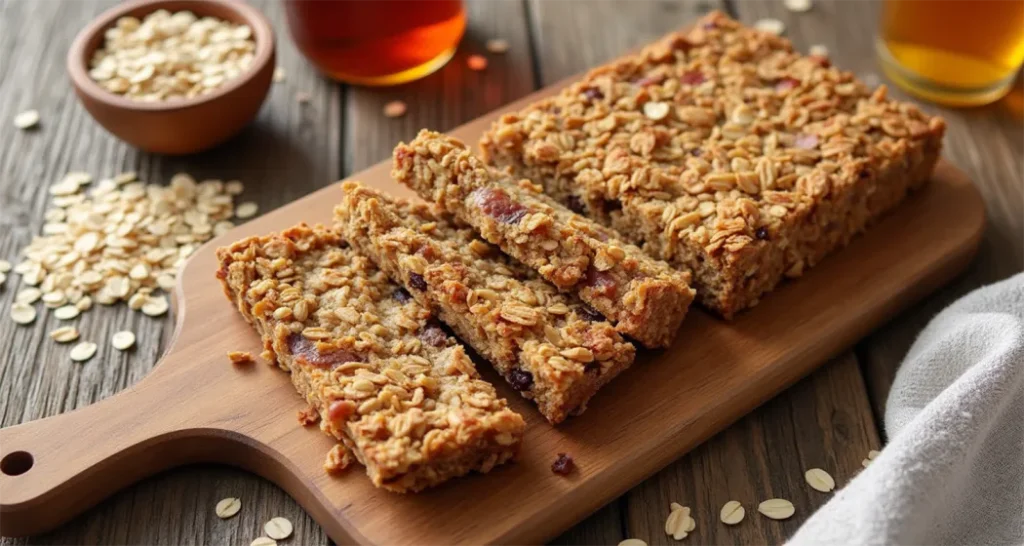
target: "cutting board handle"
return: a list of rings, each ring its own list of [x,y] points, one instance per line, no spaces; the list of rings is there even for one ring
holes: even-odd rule
[[[220,459],[214,454],[225,445],[253,444],[252,440],[217,424],[232,421],[232,415],[216,411],[217,388],[197,388],[194,377],[184,372],[187,366],[177,366],[166,358],[152,373],[135,386],[104,400],[71,412],[0,430],[0,535],[20,536],[46,529],[66,520],[126,485],[165,469],[188,462]]]

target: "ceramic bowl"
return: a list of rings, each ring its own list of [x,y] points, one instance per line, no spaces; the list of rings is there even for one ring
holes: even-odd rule
[[[112,134],[132,145],[149,152],[178,155],[199,152],[218,145],[236,134],[255,118],[269,91],[275,66],[275,39],[271,26],[265,17],[252,6],[233,0],[140,0],[121,4],[101,15],[80,32],[74,41],[67,57],[67,68],[77,94],[83,105],[93,118]],[[108,91],[89,77],[89,62],[94,52],[104,43],[106,30],[112,27],[120,17],[131,16],[141,19],[160,8],[173,12],[188,10],[200,17],[210,16],[236,23],[246,23],[252,30],[256,48],[253,62],[245,72],[205,95],[188,99],[147,102],[131,99]]]

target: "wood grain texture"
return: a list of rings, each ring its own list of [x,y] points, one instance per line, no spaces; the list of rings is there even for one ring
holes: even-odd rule
[[[288,74],[286,81],[274,85],[257,121],[227,145],[197,156],[170,158],[140,153],[107,134],[78,104],[64,71],[64,58],[76,31],[115,1],[38,2],[30,0],[0,2],[0,43],[6,53],[0,59],[0,140],[6,144],[0,150],[0,256],[15,262],[18,251],[39,231],[48,199],[46,188],[69,170],[86,170],[98,178],[133,169],[149,182],[166,183],[173,174],[182,170],[203,178],[239,178],[248,184],[242,199],[257,201],[263,210],[274,208],[340,177],[340,91],[318,77],[290,44],[278,0],[252,2],[273,21],[278,38],[278,61]],[[281,514],[295,522],[297,540],[302,543],[327,543],[322,529],[280,488],[256,476],[226,467],[204,465],[169,471],[122,492],[54,532],[27,539],[0,539],[2,544],[199,544],[249,543],[268,518]],[[0,348],[0,416],[5,427],[87,406],[134,385],[149,372],[166,347],[174,326],[170,318],[151,318],[123,307],[96,307],[74,322],[84,337],[100,344],[96,357],[82,365],[68,359],[69,345],[58,345],[47,337],[48,331],[65,324],[43,314],[32,326],[15,327],[5,316],[19,284],[14,274],[0,291]],[[224,496],[241,496],[245,508],[233,520],[221,521],[213,513],[213,505]],[[37,130],[19,132],[10,122],[16,113],[29,108],[37,109],[43,118]],[[137,346],[125,354],[110,347],[110,335],[124,328],[137,333]],[[313,97],[308,105],[299,105],[293,95],[300,89]]]
[[[983,223],[980,201],[970,181],[948,163],[939,163],[932,183],[840,253],[829,257],[797,282],[785,284],[755,308],[728,324],[696,309],[675,344],[665,351],[646,352],[637,363],[596,397],[586,415],[553,428],[504,382],[496,382],[497,391],[529,422],[519,462],[484,476],[469,477],[421,494],[400,496],[375,489],[357,470],[335,478],[324,474],[320,463],[331,442],[317,431],[299,428],[287,415],[304,407],[298,398],[286,392],[282,375],[269,367],[239,369],[226,364],[222,355],[231,350],[259,351],[260,340],[220,296],[221,289],[211,276],[217,267],[213,247],[243,237],[282,229],[301,221],[328,221],[338,189],[325,188],[229,232],[197,251],[182,273],[175,340],[163,362],[133,389],[77,412],[0,430],[0,457],[21,449],[36,455],[36,467],[21,476],[0,476],[0,524],[7,533],[32,533],[48,527],[135,479],[183,462],[212,461],[235,464],[275,481],[297,499],[335,541],[365,544],[476,543],[530,543],[549,539],[754,409],[852,343],[887,316],[939,286],[963,268],[973,254]],[[384,162],[354,176],[391,194],[410,194],[389,178],[390,162]],[[567,479],[549,471],[554,453],[566,451],[576,457],[579,471]],[[494,113],[453,130],[452,135],[474,141],[499,113]],[[64,442],[67,430],[89,430],[94,441]],[[557,90],[553,87],[511,104],[512,109]],[[951,224],[945,221],[950,208],[962,209],[962,222]],[[895,262],[901,266],[878,276],[878,265]],[[900,227],[907,237],[893,242],[888,234]],[[924,245],[936,233],[943,235],[942,244]]]

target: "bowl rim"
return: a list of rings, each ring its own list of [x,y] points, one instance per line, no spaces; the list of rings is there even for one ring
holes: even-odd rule
[[[67,70],[76,88],[93,99],[109,106],[127,110],[155,112],[165,112],[189,109],[215,101],[243,87],[252,81],[275,56],[275,36],[269,21],[259,10],[238,0],[134,0],[113,6],[94,19],[76,35],[67,55]],[[197,97],[177,100],[148,102],[130,99],[106,90],[88,75],[88,64],[92,51],[86,51],[87,44],[98,34],[102,34],[121,17],[140,8],[150,8],[153,12],[169,4],[180,4],[184,2],[195,5],[197,9],[186,8],[203,17],[203,5],[217,4],[235,13],[249,25],[254,34],[256,45],[255,55],[249,69],[207,94]],[[98,48],[104,44],[100,40]]]

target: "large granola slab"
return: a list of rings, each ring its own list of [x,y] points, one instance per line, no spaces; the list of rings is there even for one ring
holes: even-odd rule
[[[619,331],[650,347],[666,347],[671,343],[693,298],[693,291],[689,286],[690,273],[674,270],[664,262],[650,257],[634,245],[624,242],[617,233],[571,211],[543,194],[541,187],[527,180],[518,181],[507,174],[486,166],[457,139],[424,129],[410,144],[401,143],[395,149],[392,176],[472,227],[487,241],[498,246],[509,255],[539,272],[542,277],[561,289],[576,292],[582,300],[607,317]]]
[[[610,323],[571,294],[564,294],[538,277],[534,271],[512,260],[479,238],[471,228],[457,226],[424,205],[394,199],[354,182],[343,183],[344,198],[335,211],[336,225],[353,244],[406,289],[413,298],[436,313],[463,340],[494,365],[516,391],[535,402],[541,412],[553,425],[584,410],[589,399],[604,385],[633,362],[636,349],[619,335]]]
[[[595,69],[557,95],[500,118],[480,141],[485,160],[543,185],[546,192],[570,208],[612,227],[653,255],[692,272],[699,301],[727,317],[754,304],[785,277],[797,277],[832,251],[845,245],[877,217],[903,200],[909,191],[926,183],[938,158],[945,126],[943,119],[923,114],[915,105],[888,99],[885,86],[872,90],[848,72],[835,69],[825,57],[800,55],[785,38],[750,29],[716,11],[698,21],[690,31],[670,34],[639,52]]]
[[[356,253],[334,230],[300,225],[280,233],[242,240],[217,251],[220,268],[217,274],[228,297],[262,337],[266,356],[291,373],[292,382],[312,409],[306,416],[339,441],[364,465],[374,485],[396,492],[418,491],[472,471],[486,472],[516,456],[525,426],[522,417],[510,410],[491,385],[480,379],[464,348],[444,331],[427,308],[410,298],[367,258]],[[335,449],[328,458],[327,468],[344,467],[350,453]]]

